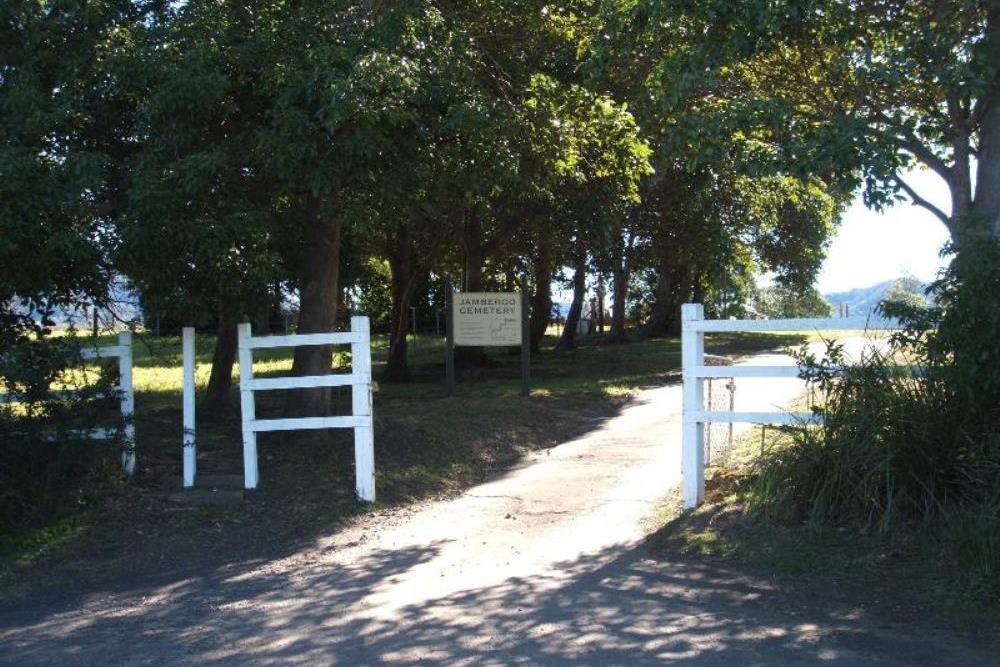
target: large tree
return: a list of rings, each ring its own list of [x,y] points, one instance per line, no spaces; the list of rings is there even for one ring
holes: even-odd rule
[[[861,185],[869,205],[884,207],[903,194],[931,211],[946,225],[959,246],[966,234],[1000,236],[1000,6],[990,0],[961,0],[898,2],[894,0],[785,0],[777,3],[653,2],[647,0],[618,4],[604,16],[619,41],[600,50],[600,59],[611,60],[632,49],[623,72],[646,83],[652,103],[668,115],[688,111],[673,124],[679,137],[690,137],[689,129],[697,128],[704,143],[736,131],[771,148],[772,154],[791,169],[821,177],[845,190]],[[941,210],[906,183],[903,174],[914,165],[922,165],[943,178],[951,194],[951,210]]]
[[[142,5],[125,1],[44,3],[13,0],[0,4],[0,266],[0,323],[4,332],[15,337],[24,326],[41,324],[36,316],[56,306],[70,307],[104,298],[113,273],[108,248],[111,238],[109,221],[121,197],[122,185],[117,165],[127,150],[123,143],[131,114],[131,101],[115,86],[113,67],[140,24],[156,20]]]

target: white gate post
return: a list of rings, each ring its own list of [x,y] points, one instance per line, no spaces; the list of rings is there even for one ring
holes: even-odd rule
[[[183,432],[182,436],[183,456],[183,487],[191,487],[195,484],[196,466],[195,411],[195,331],[193,327],[183,327],[182,332],[183,385]]]
[[[374,442],[372,404],[369,320],[368,316],[353,316],[351,320],[351,332],[362,334],[362,341],[351,343],[352,359],[352,375],[366,377],[363,383],[355,381],[352,385],[352,415],[364,418],[364,425],[354,427],[356,478],[356,494],[359,499],[370,502],[375,500],[374,465]]]
[[[250,347],[251,331],[251,323],[239,323],[238,328],[238,347],[240,374],[241,418],[243,444],[245,489],[255,489],[258,484],[258,466],[256,436],[252,423],[255,419],[255,410],[252,386],[253,373],[252,364],[252,351]]]
[[[682,329],[682,366],[683,398],[682,447],[682,475],[683,505],[685,509],[694,508],[704,500],[704,424],[694,420],[692,413],[704,410],[703,389],[701,379],[696,376],[695,368],[704,363],[704,333],[696,329],[698,323],[704,319],[704,309],[702,304],[683,304],[681,309]]]
[[[132,351],[132,335],[130,331],[119,333],[118,344],[122,349],[119,358],[119,379],[121,391],[120,406],[122,417],[124,421],[124,437],[122,457],[123,468],[126,475],[130,476],[134,474],[136,461],[135,450],[134,401]]]

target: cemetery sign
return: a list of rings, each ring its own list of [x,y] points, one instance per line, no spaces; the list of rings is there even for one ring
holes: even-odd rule
[[[453,298],[454,344],[458,346],[512,346],[521,344],[521,296],[516,293],[498,293],[470,292],[455,294]]]
[[[521,346],[522,395],[529,395],[530,358],[528,305],[525,292],[517,293],[463,292],[453,293],[449,291],[447,295],[447,307],[446,382],[449,395],[454,395],[456,381],[454,348],[458,346],[491,347]]]

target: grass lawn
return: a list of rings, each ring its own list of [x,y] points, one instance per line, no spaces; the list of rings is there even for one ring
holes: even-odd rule
[[[638,390],[679,380],[680,345],[677,339],[659,339],[608,346],[587,339],[575,350],[556,351],[551,337],[532,361],[531,397],[520,397],[519,355],[506,350],[491,350],[492,367],[459,372],[456,397],[445,395],[443,340],[422,336],[411,342],[412,381],[398,384],[377,383],[374,394],[377,503],[367,505],[354,500],[352,433],[348,430],[260,435],[260,487],[235,506],[177,504],[167,496],[181,487],[181,362],[179,338],[136,336],[134,351],[138,474],[127,482],[114,473],[82,486],[75,506],[38,522],[29,531],[3,538],[0,559],[0,595],[7,597],[80,586],[126,586],[129,582],[215,568],[232,562],[279,557],[356,515],[455,492],[510,467],[530,451],[558,445],[613,415]],[[197,411],[199,473],[242,473],[238,397],[234,389],[230,409]],[[736,355],[782,346],[798,338],[748,334],[711,337],[709,352]],[[256,350],[255,375],[279,375],[291,369],[290,350]],[[258,418],[281,415],[292,392],[258,393]],[[200,389],[207,383],[214,338],[198,337],[196,378]],[[376,378],[384,365],[386,339],[374,338],[373,361]],[[338,388],[336,409],[349,412],[349,388]],[[108,467],[114,471],[116,456],[110,452]]]
[[[767,427],[763,434],[758,426],[745,433],[731,452],[706,471],[706,503],[691,512],[682,512],[679,496],[671,499],[656,522],[657,532],[649,539],[655,554],[662,558],[693,557],[715,560],[782,583],[781,589],[796,591],[796,598],[784,601],[791,605],[801,600],[813,600],[815,604],[842,605],[888,626],[945,628],[981,641],[1000,642],[1000,601],[993,594],[967,582],[945,542],[938,535],[922,533],[883,535],[848,529],[784,523],[756,516],[752,510],[754,461],[787,442],[790,436],[780,428]]]

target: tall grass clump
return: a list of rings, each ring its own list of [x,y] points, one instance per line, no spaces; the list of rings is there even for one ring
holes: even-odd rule
[[[883,345],[871,344],[859,360],[847,363],[842,345],[829,342],[821,358],[800,352],[803,375],[819,399],[812,409],[823,417],[822,425],[802,428],[756,463],[752,509],[767,518],[884,533],[913,532],[939,536],[950,557],[995,594],[1000,595],[1000,310],[995,306],[1000,289],[1000,243],[985,242],[965,249],[930,290],[935,305],[928,307],[884,302],[883,314],[900,318],[905,328]]]

